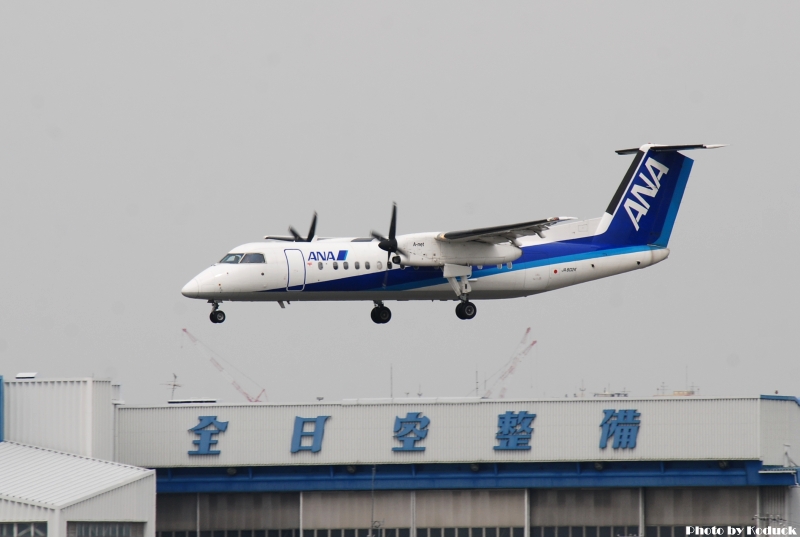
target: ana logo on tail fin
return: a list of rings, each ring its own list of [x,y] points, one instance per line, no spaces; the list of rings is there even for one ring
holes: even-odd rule
[[[619,154],[635,154],[634,159],[626,173],[601,221],[595,241],[611,245],[628,246],[645,246],[666,247],[668,242],[690,173],[693,161],[678,151],[722,147],[721,145],[679,145],[669,146],[646,144],[637,149],[619,150]]]
[[[640,173],[639,177],[644,183],[644,185],[634,183],[630,192],[631,196],[635,197],[639,202],[635,201],[630,197],[626,198],[624,206],[634,227],[638,232],[640,219],[645,216],[650,208],[650,204],[645,200],[643,196],[655,198],[659,191],[661,178],[670,171],[667,167],[651,158],[648,158],[644,166],[650,174],[650,178],[646,177],[644,173]]]

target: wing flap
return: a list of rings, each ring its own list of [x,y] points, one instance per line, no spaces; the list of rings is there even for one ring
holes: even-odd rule
[[[572,217],[552,217],[546,219],[507,225],[473,229],[469,230],[444,232],[438,235],[437,240],[448,242],[459,242],[478,241],[493,244],[512,242],[521,237],[535,235],[543,236],[543,232],[558,223],[576,219]]]

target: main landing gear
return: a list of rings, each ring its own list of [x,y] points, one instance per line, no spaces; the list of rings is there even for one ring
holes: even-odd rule
[[[376,301],[374,307],[371,312],[371,319],[377,324],[383,324],[388,323],[391,319],[391,310],[384,306],[382,302]]]
[[[457,306],[455,311],[458,318],[464,320],[468,320],[472,319],[476,316],[477,310],[476,306],[471,302],[465,301],[461,301]]]
[[[209,317],[212,323],[216,324],[221,323],[225,321],[226,317],[225,313],[221,310],[218,309],[220,303],[216,301],[209,301],[212,305],[212,311]]]

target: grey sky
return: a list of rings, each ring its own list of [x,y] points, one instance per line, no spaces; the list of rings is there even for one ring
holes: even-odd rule
[[[44,376],[112,376],[130,403],[165,402],[173,371],[183,386],[176,395],[242,400],[217,371],[179,335],[184,326],[261,384],[274,402],[389,396],[389,364],[394,364],[395,394],[463,396],[474,386],[475,369],[491,374],[507,360],[528,325],[539,344],[509,383],[508,397],[572,395],[583,379],[588,392],[627,387],[635,395],[651,396],[661,382],[682,390],[686,368],[703,395],[798,393],[798,305],[796,210],[800,196],[796,162],[800,108],[798,3],[671,2],[667,3],[282,2],[1,3],[0,8],[0,165],[3,280],[7,290],[0,318],[0,375],[34,369]],[[284,310],[273,304],[225,304],[228,321],[212,326],[207,304],[180,296],[182,285],[232,247],[293,226],[304,231],[316,209],[320,236],[355,235],[387,230],[392,200],[399,204],[398,233],[468,228],[560,215],[589,218],[601,215],[630,161],[612,151],[645,143],[732,143],[730,148],[689,154],[696,162],[670,244],[671,258],[654,268],[525,299],[481,302],[475,321],[459,321],[451,303],[392,302],[392,323],[377,327],[369,318],[370,303],[296,303]]]

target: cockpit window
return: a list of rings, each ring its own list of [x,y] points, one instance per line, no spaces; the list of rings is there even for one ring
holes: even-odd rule
[[[234,264],[239,263],[243,256],[243,254],[235,253],[230,253],[232,254],[227,254],[221,261],[220,259],[220,263],[225,263]]]
[[[249,253],[245,254],[240,263],[265,263],[265,259],[263,254],[259,253]]]

